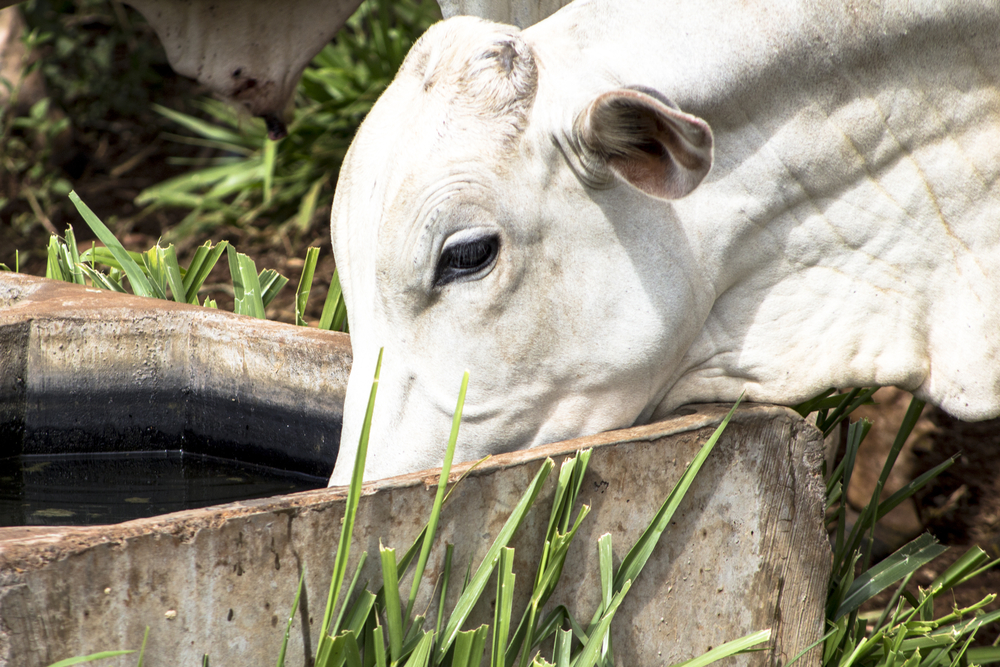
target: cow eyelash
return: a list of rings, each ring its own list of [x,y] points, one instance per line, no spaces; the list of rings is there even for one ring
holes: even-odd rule
[[[435,287],[441,287],[450,283],[467,278],[480,277],[494,265],[499,252],[500,240],[497,235],[487,235],[459,241],[447,245],[442,251],[437,265],[434,282]]]

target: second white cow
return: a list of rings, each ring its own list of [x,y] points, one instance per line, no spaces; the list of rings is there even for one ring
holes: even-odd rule
[[[437,24],[414,46],[398,76],[365,120],[343,165],[332,214],[333,243],[349,313],[355,359],[347,396],[341,454],[330,482],[342,485],[349,477],[379,347],[386,348],[365,476],[375,478],[440,465],[463,369],[472,372],[457,460],[655,420],[687,402],[732,401],[743,391],[752,400],[793,404],[828,388],[879,384],[903,386],[964,420],[1000,415],[1000,10],[995,0],[901,1],[875,3],[649,0],[576,2],[525,30],[460,17]]]

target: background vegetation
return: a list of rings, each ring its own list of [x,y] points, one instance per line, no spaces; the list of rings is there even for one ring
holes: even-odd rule
[[[12,103],[0,111],[0,262],[40,276],[57,270],[65,280],[107,281],[106,287],[134,288],[145,279],[126,279],[124,259],[91,248],[98,234],[82,222],[68,195],[74,189],[129,251],[138,271],[163,295],[260,313],[289,322],[320,324],[323,307],[334,271],[326,220],[339,165],[355,127],[390,79],[413,41],[438,15],[433,1],[368,2],[307,70],[295,99],[296,115],[289,137],[277,144],[265,141],[262,124],[206,96],[195,83],[173,74],[153,32],[136,12],[115,0],[32,0],[20,6],[30,29],[26,39],[39,58],[34,66],[44,77],[46,95],[21,111]],[[998,622],[982,628],[980,611],[996,609],[996,601],[958,603],[954,592],[983,566],[985,554],[974,550],[935,571],[924,568],[940,550],[925,538],[890,566],[873,571],[863,536],[871,521],[852,532],[843,521],[839,494],[849,481],[851,467],[837,469],[829,484],[837,558],[828,611],[831,633],[824,641],[825,665],[956,665],[968,663],[970,642],[993,643]],[[296,286],[302,273],[315,275],[313,298],[303,305],[301,289],[269,293],[279,274]],[[205,244],[221,250],[211,273],[189,269],[205,259]],[[864,427],[856,427],[845,442],[846,459],[864,434]],[[838,408],[819,403],[803,408],[833,414]],[[863,605],[873,594],[883,596],[874,612]],[[981,661],[998,657],[982,648],[971,655]],[[246,285],[258,280],[257,299],[248,299]],[[75,269],[80,259],[104,279]],[[871,520],[881,512],[878,502],[864,513]],[[53,231],[64,237],[50,244]],[[236,246],[247,260],[228,249]]]
[[[39,58],[35,66],[43,73],[47,95],[22,114],[9,104],[0,116],[0,262],[39,275],[46,274],[48,237],[73,225],[80,253],[97,238],[81,221],[67,194],[73,189],[129,250],[146,250],[161,240],[172,243],[183,265],[203,243],[227,241],[262,267],[273,269],[296,285],[306,265],[306,250],[312,246],[320,249],[315,266],[313,296],[305,313],[298,315],[292,290],[280,292],[267,306],[269,317],[292,323],[299,317],[318,324],[334,269],[329,243],[328,216],[339,165],[360,120],[391,79],[414,40],[441,15],[433,0],[366,1],[345,27],[308,68],[295,96],[295,117],[288,137],[280,142],[266,141],[262,122],[209,97],[197,84],[173,73],[152,30],[137,12],[115,0],[32,0],[20,6],[30,29],[27,37]],[[203,281],[201,299],[209,297],[231,310],[236,296],[224,261]]]

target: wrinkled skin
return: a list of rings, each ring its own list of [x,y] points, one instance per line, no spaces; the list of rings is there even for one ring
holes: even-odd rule
[[[348,308],[355,360],[347,395],[341,452],[330,484],[348,482],[379,349],[385,350],[364,476],[378,478],[440,465],[463,370],[471,376],[456,461],[659,419],[686,402],[734,400],[744,391],[750,400],[794,404],[832,386],[899,385],[965,419],[1000,415],[1000,91],[1000,18],[993,3],[957,2],[945,12],[884,3],[877,13],[849,8],[718,2],[702,5],[659,1],[575,3],[525,31],[465,18],[447,20],[426,34],[360,129],[342,169],[332,214],[333,244]]]

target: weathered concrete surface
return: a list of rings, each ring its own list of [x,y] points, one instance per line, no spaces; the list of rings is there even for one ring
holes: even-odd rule
[[[351,349],[347,335],[270,322],[194,306],[115,293],[3,271],[0,282],[0,456],[57,451],[129,451],[139,449],[177,449],[181,443],[186,451],[228,457],[328,477],[337,455],[345,387],[351,363]]]
[[[292,630],[288,665],[309,664],[306,654],[315,647],[344,507],[344,491],[335,488],[176,514],[104,527],[40,530],[0,529],[0,665],[39,667],[59,659],[99,650],[139,647],[145,627],[150,627],[146,666],[196,665],[206,652],[215,666],[272,664],[276,657],[300,570],[305,569],[306,594]],[[830,556],[822,526],[823,486],[817,472],[823,455],[819,434],[788,409],[750,405],[740,408],[620,610],[613,628],[618,665],[667,666],[754,630],[774,629],[773,651],[739,657],[735,664],[783,664],[820,635]],[[664,422],[494,457],[461,483],[442,515],[438,545],[429,562],[432,576],[441,568],[444,541],[456,543],[458,569],[481,558],[544,457],[559,459],[581,448],[595,448],[581,496],[592,508],[569,555],[561,587],[551,603],[565,603],[578,618],[590,618],[599,595],[596,538],[606,532],[612,533],[616,566],[725,411],[725,406],[693,406]],[[350,569],[364,550],[377,555],[378,539],[402,552],[415,538],[433,502],[435,475],[430,471],[370,484],[361,502]],[[521,602],[531,579],[555,479],[554,472],[514,544]],[[378,586],[376,558],[369,558],[363,578]],[[489,608],[480,610],[469,626],[492,620]],[[134,657],[103,664],[133,665]],[[426,591],[416,609],[428,607]],[[456,466],[455,477],[469,465]]]

